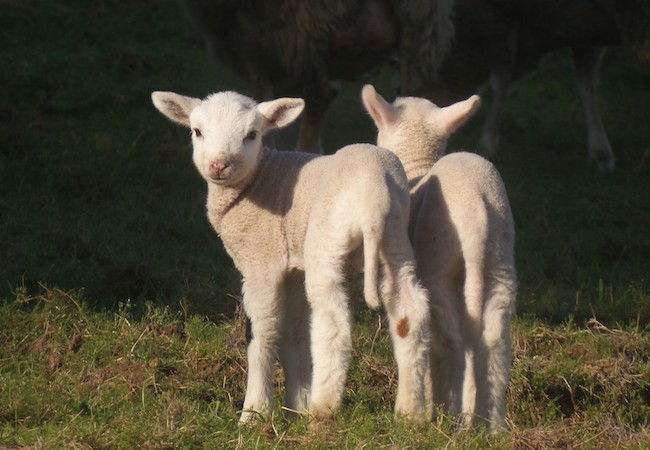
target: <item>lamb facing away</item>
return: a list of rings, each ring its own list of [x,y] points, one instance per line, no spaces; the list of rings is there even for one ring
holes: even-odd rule
[[[511,82],[536,68],[540,59],[549,52],[568,47],[572,49],[576,81],[584,111],[587,130],[588,159],[596,163],[601,170],[609,171],[614,168],[615,158],[600,115],[598,104],[598,75],[605,46],[623,46],[641,67],[650,70],[650,3],[646,0],[603,0],[595,1],[573,0],[456,0],[454,4],[454,41],[440,68],[438,79],[427,96],[438,103],[447,104],[467,97],[489,81],[492,97],[478,146],[478,152],[492,157],[497,150],[500,127]]]
[[[403,162],[411,187],[410,237],[415,251],[418,276],[431,295],[432,312],[431,391],[433,401],[444,406],[452,413],[462,412],[464,425],[487,423],[493,431],[503,426],[505,418],[505,396],[510,374],[511,357],[510,324],[515,307],[516,279],[514,260],[514,224],[505,187],[497,170],[490,162],[473,153],[459,152],[443,156],[449,135],[469,119],[478,107],[480,99],[476,96],[444,108],[439,108],[427,100],[413,97],[397,99],[391,106],[368,84],[362,91],[363,103],[378,128],[378,144],[393,151]]]
[[[215,63],[231,68],[241,78],[250,82],[253,98],[264,100],[280,97],[300,97],[305,99],[306,104],[298,136],[275,136],[276,143],[287,142],[279,147],[311,151],[320,150],[320,128],[327,109],[338,91],[336,80],[356,80],[398,56],[403,92],[412,96],[418,87],[431,82],[453,34],[450,16],[453,0],[251,0],[247,1],[219,0],[180,0],[203,33]]]
[[[425,415],[424,381],[428,363],[429,339],[428,294],[417,283],[413,252],[408,237],[409,196],[407,179],[398,158],[389,151],[364,144],[345,147],[330,157],[262,148],[262,136],[270,130],[287,125],[298,117],[304,106],[302,99],[283,98],[257,104],[249,98],[233,92],[216,93],[202,100],[167,92],[153,92],[152,98],[155,105],[165,116],[192,129],[193,161],[208,186],[207,208],[208,218],[243,277],[243,307],[251,322],[252,338],[248,347],[248,378],[241,422],[249,421],[256,413],[269,417],[273,403],[274,363],[279,359],[285,374],[285,403],[290,410],[304,411],[309,403],[309,412],[318,418],[331,416],[340,407],[351,349],[351,316],[344,284],[349,264],[365,271],[364,294],[368,304],[378,306],[381,300],[388,314],[399,378],[395,410],[412,418],[421,418]],[[383,279],[380,290],[378,280],[381,275]]]

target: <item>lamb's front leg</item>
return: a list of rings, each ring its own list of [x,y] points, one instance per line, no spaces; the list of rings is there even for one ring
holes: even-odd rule
[[[251,339],[248,345],[247,353],[248,361],[248,373],[246,393],[240,423],[245,423],[257,417],[269,417],[273,408],[274,378],[275,364],[278,358],[278,345],[281,333],[282,313],[281,305],[284,299],[284,288],[281,280],[265,277],[257,277],[253,279],[244,278],[243,287],[243,303],[244,309],[251,322]]]

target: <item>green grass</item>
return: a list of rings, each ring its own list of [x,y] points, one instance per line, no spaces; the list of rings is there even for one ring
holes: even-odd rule
[[[649,448],[650,387],[650,235],[649,168],[640,164],[648,145],[649,77],[634,70],[619,52],[609,53],[602,72],[602,115],[618,160],[615,172],[603,175],[586,163],[586,136],[567,52],[550,55],[536,73],[514,85],[495,163],[504,177],[517,224],[518,314],[513,326],[514,350],[513,374],[508,399],[508,430],[492,437],[480,430],[459,434],[450,418],[442,416],[432,424],[415,426],[392,416],[396,380],[390,341],[380,316],[366,311],[355,294],[354,354],[342,410],[335,423],[315,426],[306,418],[288,420],[279,410],[271,421],[246,429],[236,425],[245,390],[245,323],[239,308],[239,277],[204,215],[205,186],[192,165],[188,135],[155,112],[149,97],[152,90],[172,90],[199,96],[221,89],[248,90],[245,83],[209,61],[200,38],[173,1],[0,0],[0,27],[6,42],[0,54],[0,298],[0,444],[38,448],[537,448]],[[348,143],[374,140],[372,125],[360,106],[360,82],[347,84],[328,117],[323,137],[329,151]],[[480,130],[484,110],[451,141],[451,148],[473,148]],[[390,99],[388,72],[369,78]]]
[[[417,448],[430,447],[467,448],[528,448],[557,442],[558,448],[634,448],[650,441],[646,426],[650,415],[650,334],[647,329],[626,328],[614,329],[592,320],[586,328],[569,322],[557,327],[544,326],[535,318],[518,319],[513,330],[515,356],[508,406],[508,429],[495,437],[480,431],[458,433],[452,419],[441,415],[433,424],[415,425],[394,417],[391,408],[396,383],[386,324],[370,313],[360,314],[354,337],[354,353],[343,408],[336,422],[322,425],[310,423],[309,418],[285,419],[279,406],[272,420],[252,427],[236,426],[244,392],[245,364],[244,318],[239,311],[234,319],[219,325],[207,319],[148,304],[139,312],[128,302],[111,311],[94,312],[80,293],[46,288],[37,297],[18,291],[15,300],[0,308],[2,347],[0,351],[0,441],[16,445],[42,444],[49,448],[362,448]]]

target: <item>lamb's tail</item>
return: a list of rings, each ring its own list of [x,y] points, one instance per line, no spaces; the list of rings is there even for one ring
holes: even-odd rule
[[[364,296],[367,306],[372,309],[378,309],[380,306],[379,283],[379,242],[377,233],[368,232],[363,235],[364,265]]]

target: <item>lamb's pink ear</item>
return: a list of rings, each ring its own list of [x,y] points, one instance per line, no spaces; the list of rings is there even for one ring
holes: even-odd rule
[[[282,98],[261,103],[257,105],[257,109],[264,117],[263,132],[276,128],[280,128],[288,125],[297,119],[303,110],[305,105],[304,100],[297,98]]]
[[[378,129],[381,129],[395,123],[397,119],[397,112],[393,105],[387,102],[375,89],[372,85],[368,84],[363,87],[362,92],[362,101],[369,115],[370,115]]]
[[[473,95],[467,99],[442,108],[434,113],[436,114],[435,119],[440,127],[441,127],[449,134],[453,133],[470,119],[479,107],[480,103],[480,97],[477,95]]]
[[[201,100],[197,98],[183,96],[172,92],[157,91],[152,93],[152,100],[155,107],[164,115],[173,121],[185,126],[190,127],[190,122],[189,117],[191,112],[197,105],[201,103]]]

